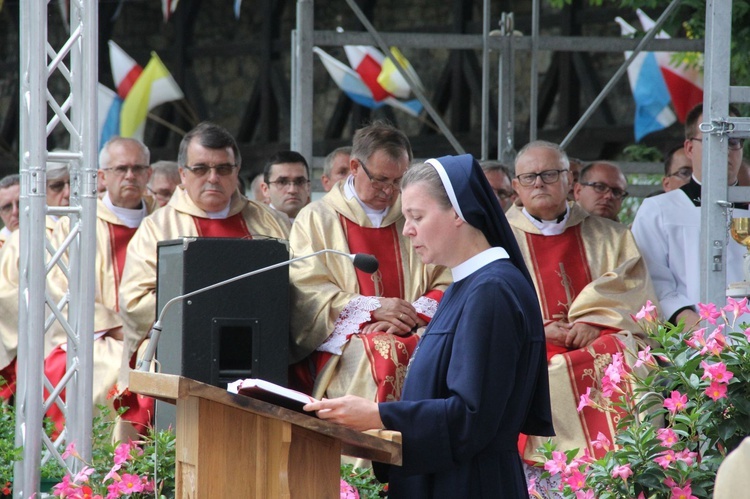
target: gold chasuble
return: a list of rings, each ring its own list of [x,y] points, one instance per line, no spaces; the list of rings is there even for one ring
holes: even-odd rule
[[[329,248],[351,253],[361,252],[375,255],[380,263],[379,269],[374,275],[357,271],[347,258],[326,254],[295,263],[289,271],[292,284],[291,361],[297,363],[291,377],[297,376],[298,387],[311,389],[310,384],[314,381],[313,395],[333,397],[349,393],[380,401],[398,399],[409,358],[417,340],[416,335],[404,337],[382,332],[360,334],[361,327],[372,321],[371,312],[380,307],[377,297],[398,297],[413,303],[421,317],[427,321],[432,317],[443,290],[451,283],[450,271],[443,267],[424,265],[402,233],[404,223],[399,200],[387,211],[380,227],[374,227],[356,197],[347,198],[346,182],[340,182],[324,198],[305,207],[294,220],[289,244],[295,257]]]
[[[600,457],[604,452],[591,444],[600,431],[612,441],[619,415],[587,407],[579,413],[577,409],[580,397],[590,388],[596,390],[614,354],[621,353],[630,367],[635,361],[639,344],[645,338],[632,317],[648,300],[657,303],[650,277],[629,229],[624,225],[599,217],[590,215],[572,202],[564,231],[556,235],[543,235],[518,207],[513,207],[507,212],[507,217],[535,284],[545,324],[560,321],[571,323],[581,322],[602,328],[602,335],[587,347],[573,350],[547,343],[552,410],[558,450],[588,449],[592,456]],[[529,461],[541,461],[542,457],[534,452],[546,439],[534,437],[520,443],[522,455]]]
[[[16,367],[16,355],[18,343],[19,265],[20,251],[20,230],[12,232],[2,249],[0,253],[0,374],[5,380],[7,385],[0,387],[0,398],[7,400],[15,393]],[[64,333],[55,335],[51,334],[45,335],[44,354],[47,355],[53,348],[67,339]],[[50,238],[55,225],[55,220],[47,215],[45,222],[47,238]]]

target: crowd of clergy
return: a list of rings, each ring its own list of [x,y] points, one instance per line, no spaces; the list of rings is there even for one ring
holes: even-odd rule
[[[126,434],[150,422],[151,402],[127,392],[127,375],[144,349],[156,313],[157,242],[182,237],[275,238],[288,241],[290,256],[302,256],[324,249],[375,255],[381,265],[372,276],[354,268],[348,260],[331,254],[298,262],[290,267],[290,385],[321,399],[355,394],[380,403],[399,399],[412,354],[452,280],[451,268],[423,263],[405,233],[400,196],[401,179],[414,160],[407,135],[387,123],[375,122],[355,131],[351,146],[334,150],[326,157],[321,182],[327,194],[311,203],[310,167],[305,157],[294,151],[279,151],[268,159],[261,174],[249,184],[250,198],[240,189],[242,158],[235,139],[221,125],[201,123],[183,137],[176,162],[151,162],[148,148],[136,139],[115,137],[103,145],[99,158],[100,195],[97,202],[94,379],[94,402],[116,410],[125,405]],[[612,439],[618,415],[587,408],[578,413],[578,398],[601,378],[607,359],[619,352],[629,358],[647,343],[632,315],[650,299],[669,322],[698,323],[702,133],[700,105],[687,116],[684,141],[666,154],[661,192],[644,200],[631,228],[617,220],[629,185],[618,165],[608,161],[582,162],[570,157],[556,144],[539,140],[521,147],[512,166],[488,160],[480,165],[507,218],[535,286],[544,324],[552,414],[558,449],[586,449],[595,457],[604,452],[593,445],[591,437],[601,433]],[[0,374],[5,380],[0,396],[13,401],[18,336],[19,186],[18,174],[0,180],[0,245]],[[54,384],[65,373],[66,333],[54,324],[45,336],[45,373]],[[66,163],[47,163],[47,205],[66,206],[70,196],[70,179]],[[728,184],[750,183],[742,164],[742,140],[728,139]],[[47,216],[47,234],[54,247],[63,242],[71,230],[69,217]],[[728,282],[742,280],[743,246],[730,244],[726,261]],[[547,437],[521,436],[517,450],[528,464],[542,459],[536,450]],[[68,289],[64,272],[52,269],[47,277],[50,296],[60,302]],[[52,408],[49,415],[60,429],[64,423],[61,412]],[[538,468],[526,467],[527,477],[539,478]],[[735,208],[734,217],[749,216],[742,206]]]

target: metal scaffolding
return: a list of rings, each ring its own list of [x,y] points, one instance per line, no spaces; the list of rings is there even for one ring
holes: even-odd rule
[[[97,66],[98,2],[94,0],[71,0],[69,37],[56,49],[48,38],[48,3],[43,0],[21,1],[20,86],[20,131],[19,164],[21,179],[20,212],[19,312],[18,379],[16,396],[16,444],[23,447],[23,460],[14,464],[14,498],[28,498],[39,491],[41,460],[55,459],[77,472],[83,464],[78,461],[63,462],[59,448],[63,444],[75,443],[78,452],[86,461],[91,459],[94,283],[97,147]],[[55,388],[44,378],[44,334],[57,319],[68,334],[67,371],[59,385]],[[70,207],[49,207],[46,203],[46,161],[66,162],[70,165],[71,190]],[[47,216],[70,216],[71,234],[60,248],[53,248],[46,237],[45,220]],[[55,303],[48,292],[46,275],[55,265],[59,265],[68,278],[70,291],[60,303]],[[53,443],[43,431],[43,415],[52,404],[58,404],[66,419],[66,427]],[[69,150],[52,152],[47,150],[47,137],[60,126],[69,136]],[[60,99],[58,88],[53,89],[52,81],[63,82],[64,94]],[[67,250],[68,264],[64,266],[61,256]],[[67,401],[62,401],[59,395],[64,387]],[[45,399],[43,395],[45,388],[50,395]],[[46,306],[52,313],[46,318]],[[67,304],[67,317],[63,312]]]
[[[750,187],[727,187],[727,156],[728,152],[727,137],[750,138],[750,118],[729,117],[729,104],[750,102],[750,87],[730,86],[730,72],[732,12],[732,4],[723,0],[708,0],[706,14],[703,121],[700,126],[705,138],[702,156],[703,171],[702,178],[701,229],[701,299],[703,303],[723,303],[726,298],[726,263],[727,245],[736,243],[729,241],[728,226],[732,208],[731,202],[747,202],[750,197]]]

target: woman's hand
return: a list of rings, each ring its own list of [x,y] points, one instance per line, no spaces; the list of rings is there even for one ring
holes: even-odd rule
[[[320,401],[306,404],[303,408],[306,411],[315,411],[319,418],[357,430],[362,431],[373,429],[382,429],[383,425],[379,413],[378,404],[364,398],[351,395],[347,395],[343,397],[332,399],[324,399]]]

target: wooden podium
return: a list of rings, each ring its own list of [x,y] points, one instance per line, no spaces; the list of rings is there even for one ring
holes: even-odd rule
[[[130,378],[130,391],[177,404],[176,435],[176,499],[220,498],[339,498],[340,454],[399,465],[401,461],[400,434],[395,432],[359,432],[249,397],[232,394],[222,389],[176,375],[131,371]]]

